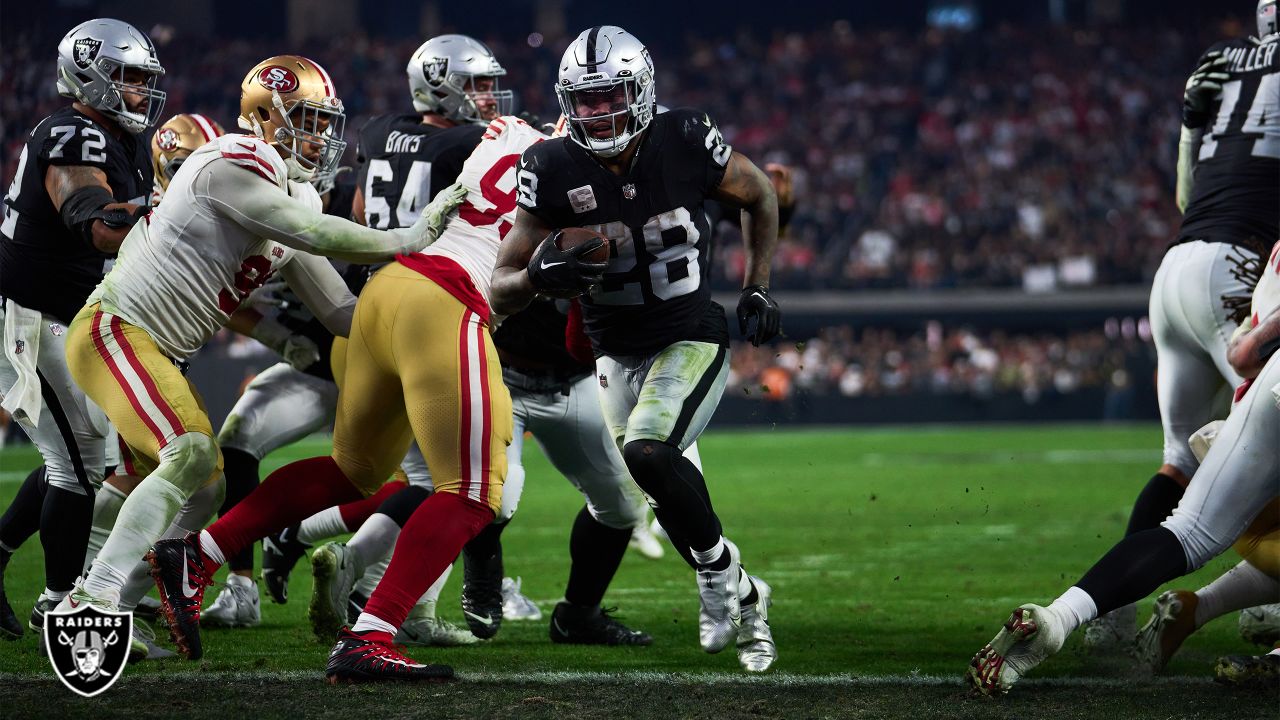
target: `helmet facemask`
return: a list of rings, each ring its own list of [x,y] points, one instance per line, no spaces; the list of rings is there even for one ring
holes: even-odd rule
[[[630,142],[647,127],[653,118],[652,81],[650,74],[646,73],[638,77],[602,78],[571,84],[560,83],[556,90],[562,113],[567,120],[569,135],[575,143],[602,157],[613,157],[623,152]]]
[[[1269,40],[1280,31],[1277,15],[1278,11],[1276,0],[1260,0],[1257,7],[1256,16],[1259,41]]]
[[[290,178],[298,182],[309,182],[316,174],[334,173],[347,144],[342,138],[345,126],[345,114],[340,100],[332,97],[323,103],[307,99],[294,101],[287,107],[279,92],[272,90],[272,101],[275,130],[274,137],[264,137],[264,130],[257,117],[253,117],[255,133],[283,151]],[[318,158],[312,160],[304,151],[304,146],[319,146]]]
[[[76,89],[76,99],[106,115],[131,134],[137,134],[156,124],[162,114],[167,93],[156,88],[159,79],[164,73],[163,69],[132,65],[122,65],[107,57],[100,57],[88,66],[78,71],[75,78],[67,77],[67,68],[59,68],[65,84]],[[125,95],[139,96],[145,100],[145,107],[138,111],[130,110]],[[146,77],[141,84],[126,82],[125,76],[126,70],[137,70]]]

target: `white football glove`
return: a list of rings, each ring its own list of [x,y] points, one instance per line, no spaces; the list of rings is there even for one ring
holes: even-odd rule
[[[415,238],[421,240],[423,244],[414,251],[420,250],[434,243],[443,232],[453,211],[462,203],[468,192],[467,188],[461,183],[457,182],[440,191],[424,209],[420,218],[413,227]]]
[[[284,361],[288,363],[296,370],[304,370],[319,361],[321,357],[319,349],[315,342],[303,335],[293,334],[288,337],[278,351]]]

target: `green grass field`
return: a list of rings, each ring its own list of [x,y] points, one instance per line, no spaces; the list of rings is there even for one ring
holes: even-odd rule
[[[473,648],[412,652],[416,657],[455,665],[462,682],[430,687],[330,688],[320,682],[327,649],[310,634],[304,616],[311,582],[305,563],[294,576],[288,606],[264,604],[262,627],[251,630],[206,630],[204,662],[171,661],[135,664],[108,694],[92,701],[74,698],[57,683],[33,635],[0,646],[0,714],[7,718],[90,711],[95,717],[184,716],[253,712],[258,716],[603,717],[1098,717],[1276,717],[1280,710],[1280,689],[1237,691],[1207,681],[1217,655],[1245,651],[1233,616],[1214,622],[1188,641],[1164,680],[1133,679],[1125,664],[1091,657],[1080,651],[1078,635],[1029,682],[1000,702],[965,699],[958,679],[971,655],[991,637],[1012,608],[1026,601],[1046,603],[1068,586],[1122,534],[1132,500],[1159,462],[1160,429],[1144,425],[811,430],[710,433],[700,443],[713,497],[728,534],[741,546],[747,567],[776,588],[771,619],[780,653],[775,673],[744,679],[731,650],[712,657],[699,651],[696,635],[697,599],[691,573],[673,552],[660,562],[628,555],[606,599],[630,625],[652,632],[655,644],[638,650],[552,646],[544,623],[506,623],[497,639]],[[523,577],[524,591],[549,612],[567,580],[567,533],[581,500],[529,442],[527,486],[519,513],[504,537],[507,573]],[[31,540],[15,557],[5,579],[11,600],[24,618],[43,581],[39,543]],[[37,457],[25,447],[0,453],[0,500],[6,504]],[[263,469],[327,451],[316,439],[271,455]],[[1196,588],[1237,562],[1224,556],[1178,586]],[[461,623],[456,572],[442,598],[443,616]]]

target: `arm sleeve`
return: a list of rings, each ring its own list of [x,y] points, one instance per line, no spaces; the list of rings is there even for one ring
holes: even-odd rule
[[[292,258],[281,270],[288,285],[303,303],[330,332],[337,336],[348,337],[357,299],[348,289],[342,278],[329,262],[321,257],[300,253]]]
[[[272,183],[264,182],[250,171],[222,161],[213,161],[201,171],[205,178],[196,192],[215,212],[263,238],[273,240],[296,250],[358,263],[373,263],[393,260],[396,255],[416,252],[427,244],[425,217],[411,228],[383,231],[371,229],[345,219],[323,214],[310,209]]]
[[[1176,169],[1176,181],[1175,200],[1179,211],[1185,213],[1193,187],[1195,167],[1203,129],[1191,129],[1184,126],[1181,128]]]

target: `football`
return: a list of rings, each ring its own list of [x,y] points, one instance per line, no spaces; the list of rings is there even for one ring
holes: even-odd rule
[[[600,263],[608,261],[610,252],[608,238],[600,233],[591,229],[578,227],[571,227],[560,230],[556,242],[557,248],[561,250],[569,250],[577,247],[595,238],[600,238],[605,241],[603,246],[583,256],[584,261]]]

